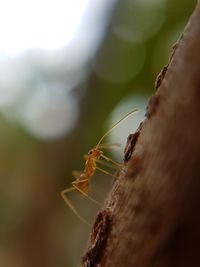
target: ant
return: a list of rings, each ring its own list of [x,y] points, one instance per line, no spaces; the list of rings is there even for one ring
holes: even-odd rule
[[[137,110],[133,110],[127,114],[111,127],[100,139],[96,146],[91,149],[84,157],[86,161],[85,163],[85,167],[83,171],[84,172],[73,171],[72,174],[75,179],[72,183],[72,187],[68,188],[65,189],[61,191],[61,195],[66,204],[67,204],[79,219],[85,223],[88,224],[86,220],[80,215],[76,209],[69,200],[66,195],[68,193],[76,190],[78,191],[83,195],[87,197],[94,202],[98,204],[99,204],[97,201],[92,198],[87,194],[89,190],[90,182],[91,178],[94,174],[96,170],[98,170],[105,174],[106,174],[110,176],[115,177],[114,175],[103,169],[98,166],[97,167],[97,163],[114,168],[121,168],[123,165],[116,162],[110,158],[104,155],[103,151],[100,149],[110,149],[115,147],[119,147],[119,144],[101,144],[104,138],[117,126],[124,120],[130,116],[131,115],[137,112]],[[103,159],[104,161],[100,160]]]

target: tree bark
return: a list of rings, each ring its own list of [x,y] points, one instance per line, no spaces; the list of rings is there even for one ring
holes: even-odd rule
[[[200,201],[200,74],[200,1],[197,6],[182,36],[176,45],[168,66],[166,66],[158,77],[156,85],[157,91],[154,96],[150,99],[145,120],[135,134],[129,136],[125,152],[125,164],[114,183],[113,187],[103,209],[99,212],[92,230],[87,252],[83,258],[82,265],[86,267],[132,267],[196,266],[200,266],[200,214],[198,210]]]

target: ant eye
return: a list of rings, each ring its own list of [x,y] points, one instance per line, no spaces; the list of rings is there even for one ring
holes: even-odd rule
[[[88,153],[89,155],[93,154],[93,151],[91,149]]]

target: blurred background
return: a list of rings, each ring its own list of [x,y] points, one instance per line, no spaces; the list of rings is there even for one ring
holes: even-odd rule
[[[148,98],[154,91],[154,81],[160,70],[168,61],[172,45],[176,42],[184,28],[195,6],[196,1],[166,0],[72,0],[42,0],[16,1],[0,1],[0,115],[0,200],[0,266],[11,267],[73,267],[78,266],[87,242],[90,228],[79,220],[60,197],[60,190],[69,187],[73,178],[71,174],[72,170],[81,170],[84,166],[83,155],[96,144],[105,131],[114,123],[136,107],[140,112],[125,121],[109,135],[107,142],[121,142],[121,149],[106,152],[107,154],[119,162],[123,162],[123,151],[128,133],[133,133],[143,118]],[[74,192],[67,195],[80,213],[91,225],[99,207]],[[113,182],[111,178],[97,173],[94,177],[92,186],[95,199],[102,203]]]

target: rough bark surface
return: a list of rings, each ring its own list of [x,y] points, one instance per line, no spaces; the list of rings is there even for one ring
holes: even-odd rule
[[[129,136],[125,154],[125,166],[121,171],[106,202],[105,207],[98,215],[91,234],[91,241],[82,263],[84,267],[146,267],[152,266],[156,267],[173,266],[181,267],[190,266],[200,266],[200,215],[199,211],[200,195],[200,73],[200,4],[199,2],[181,38],[175,48],[168,67],[166,66],[157,79],[157,91],[149,102],[146,119],[135,134]]]

